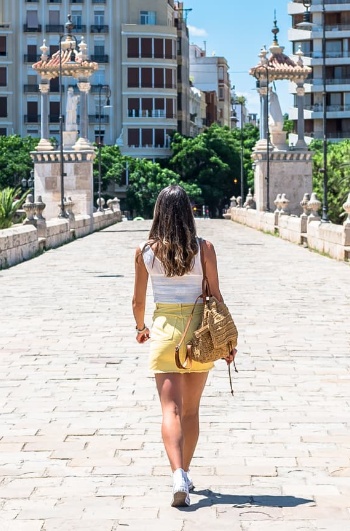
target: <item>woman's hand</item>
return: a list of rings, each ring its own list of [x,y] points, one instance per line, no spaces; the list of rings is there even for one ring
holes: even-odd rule
[[[231,364],[235,358],[236,354],[237,354],[237,350],[235,349],[233,349],[226,358],[222,358],[226,361],[227,365]]]
[[[142,332],[138,332],[136,336],[136,341],[141,344],[146,342],[149,338],[150,340],[150,330],[146,327]]]

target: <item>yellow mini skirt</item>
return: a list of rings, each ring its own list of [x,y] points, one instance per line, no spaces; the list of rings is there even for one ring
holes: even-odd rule
[[[190,314],[193,308],[193,304],[157,303],[153,316],[153,323],[150,335],[150,350],[149,367],[152,372],[157,373],[178,373],[201,372],[207,372],[214,367],[214,363],[201,363],[193,361],[190,369],[180,369],[176,366],[175,359],[175,347],[179,343],[187,323]],[[192,320],[185,338],[182,344],[180,352],[180,360],[184,362],[186,353],[186,344],[191,338],[194,332],[198,327],[201,321],[203,313],[203,304],[197,304],[194,313]]]

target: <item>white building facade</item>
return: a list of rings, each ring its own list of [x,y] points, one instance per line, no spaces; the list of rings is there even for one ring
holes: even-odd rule
[[[305,8],[301,0],[295,0],[288,3],[288,12],[292,18],[292,27],[289,31],[289,39],[292,43],[295,54],[300,47],[304,55],[303,60],[305,65],[311,66],[313,70],[305,84],[305,135],[314,138],[322,138],[323,132],[323,59],[322,48],[323,26],[323,2],[325,9],[325,70],[327,102],[326,130],[327,138],[334,141],[350,138],[350,0],[313,0],[310,8],[312,25],[310,29],[302,29],[298,24],[302,22],[302,18]],[[290,111],[289,116],[292,120],[297,121],[297,110],[296,105]],[[291,92],[296,96],[296,84],[291,84]]]
[[[32,66],[41,56],[40,47],[45,39],[51,55],[58,50],[60,37],[65,31],[65,23],[69,13],[75,26],[73,32],[79,41],[84,36],[90,60],[99,63],[99,69],[92,77],[88,104],[89,138],[93,141],[100,136],[106,144],[118,144],[124,154],[151,159],[170,156],[169,140],[172,133],[178,130],[186,135],[189,130],[189,91],[188,32],[183,15],[183,4],[168,0],[148,0],[146,5],[142,0],[1,0],[0,7],[0,135],[12,134],[40,136],[40,105],[39,80]],[[59,79],[50,81],[49,120],[49,132],[51,137],[59,137]],[[75,79],[63,80],[64,99],[64,111],[68,86],[73,86],[77,91]],[[111,94],[110,109],[104,109],[106,97],[105,85],[109,87]],[[182,107],[181,114],[177,106],[180,99]]]

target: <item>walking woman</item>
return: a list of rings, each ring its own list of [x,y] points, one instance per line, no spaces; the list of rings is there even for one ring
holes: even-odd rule
[[[143,243],[136,249],[135,260],[135,283],[133,301],[133,311],[136,323],[136,339],[138,343],[143,343],[150,339],[150,350],[149,367],[154,373],[162,410],[162,437],[173,474],[173,497],[171,505],[175,507],[190,505],[189,491],[193,489],[193,483],[189,473],[190,464],[197,444],[199,433],[199,405],[209,372],[213,367],[213,363],[204,363],[193,362],[190,369],[178,369],[175,362],[175,346],[179,343],[195,301],[202,291],[202,268],[200,256],[200,247],[190,202],[185,190],[176,184],[162,190],[157,198],[152,225],[148,241]],[[211,242],[205,241],[202,248],[207,275],[212,294],[221,301],[215,251]],[[149,275],[152,283],[155,306],[151,331],[144,321],[147,284]],[[184,360],[186,344],[201,321],[203,310],[203,304],[197,304],[180,357]],[[226,359],[227,364],[232,362],[235,350]]]

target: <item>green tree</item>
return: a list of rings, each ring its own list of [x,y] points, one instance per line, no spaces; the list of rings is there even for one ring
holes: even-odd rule
[[[0,136],[0,189],[18,185],[22,178],[28,178],[33,167],[33,162],[30,154],[36,147],[40,139],[30,137],[22,138],[17,135],[12,135],[8,137]]]
[[[342,223],[344,220],[344,213],[342,205],[344,204],[350,191],[350,139],[339,143],[328,143],[327,150],[328,200],[328,212],[330,220],[335,223]],[[323,197],[323,165],[323,142],[320,140],[314,140],[309,148],[314,152],[313,159],[313,191],[317,193],[319,199],[322,201]]]
[[[202,190],[202,197],[200,204],[208,205],[212,216],[219,215],[224,205],[229,202],[231,195],[236,192],[234,182],[240,176],[240,158],[236,140],[229,128],[214,124],[204,132],[194,138],[187,138],[175,133],[172,143],[173,155],[169,162],[169,167],[179,174],[183,181],[196,184]]]
[[[156,199],[159,193],[163,188],[172,184],[178,184],[184,187],[192,200],[196,202],[201,195],[201,191],[198,186],[192,183],[186,183],[181,181],[176,173],[166,168],[162,168],[160,164],[144,159],[131,159],[129,165],[129,185],[127,193],[127,198],[128,208],[133,211],[138,215],[148,218],[152,217]]]
[[[0,191],[0,229],[4,229],[8,228],[13,224],[13,220],[15,216],[18,209],[22,206],[29,191],[27,191],[21,195],[21,187],[15,188],[7,187]]]

